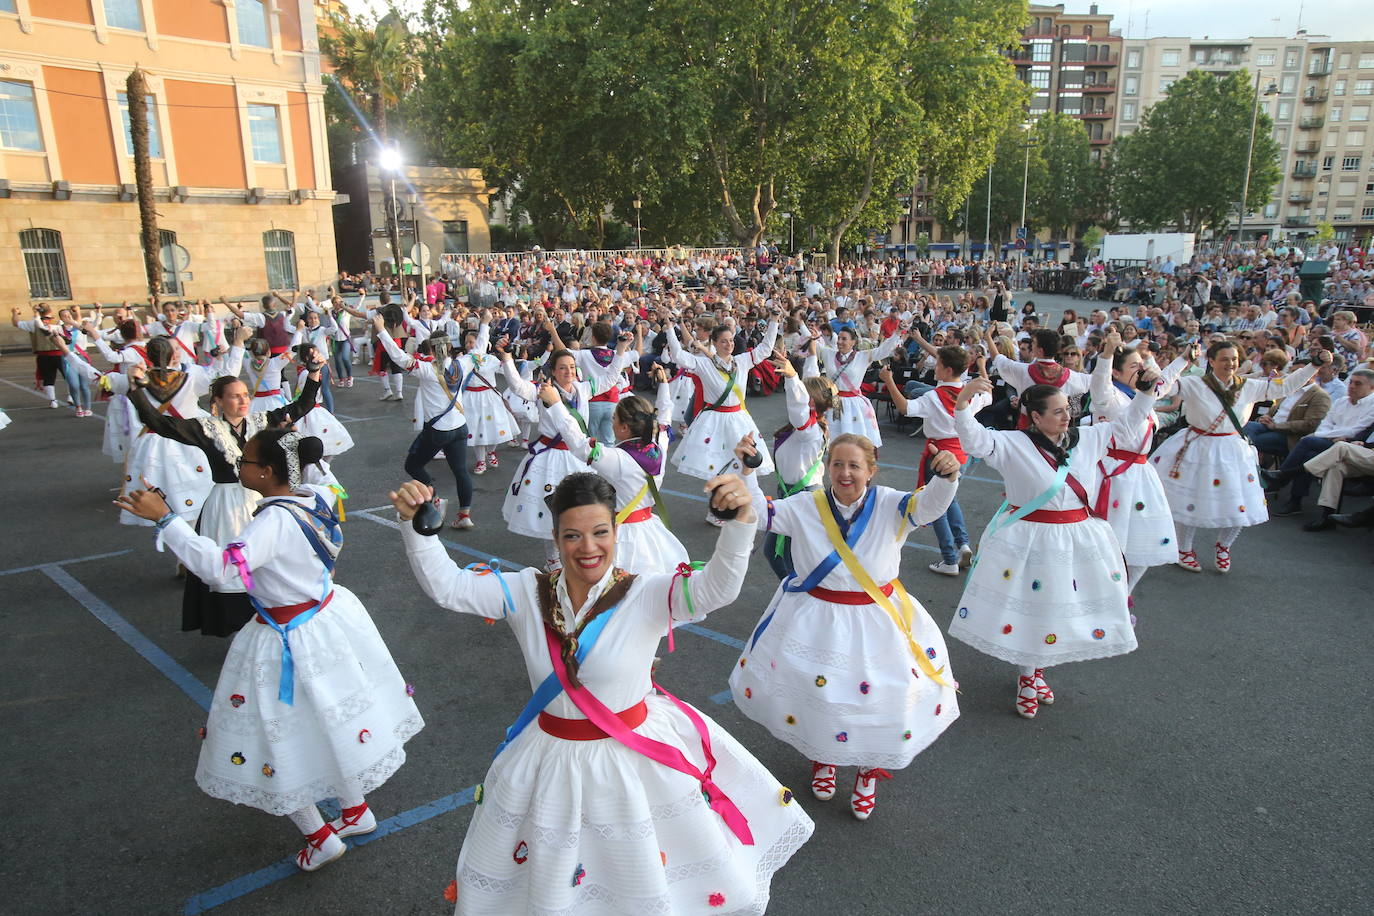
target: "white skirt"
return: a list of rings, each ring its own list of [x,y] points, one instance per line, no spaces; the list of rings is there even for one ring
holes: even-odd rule
[[[519,420],[537,423],[538,415],[536,403],[532,400],[525,399],[517,394],[511,389],[507,389],[502,394],[502,398],[514,416]]]
[[[323,445],[323,454],[329,458],[334,458],[352,448],[354,441],[342,422],[338,418],[318,404],[293,424],[302,437],[311,436],[319,438]]]
[[[286,398],[280,393],[272,395],[255,395],[250,409],[254,412],[265,412],[286,406],[287,402]]]
[[[143,479],[166,494],[169,508],[191,524],[195,524],[214,484],[205,455],[200,449],[151,433],[136,437],[131,450],[121,491],[122,495],[144,487]],[[120,523],[127,525],[152,526],[156,523],[132,515],[126,510],[120,510]]]
[[[7,413],[2,409],[0,409],[0,429],[4,429],[12,422]]]
[[[1148,463],[1133,465],[1116,477],[1112,478],[1107,520],[1111,525],[1125,554],[1127,564],[1133,566],[1150,566],[1171,564],[1177,561],[1177,544],[1172,513],[1162,485],[1153,465]]]
[[[853,397],[843,396],[839,397],[840,416],[830,422],[830,438],[846,433],[864,436],[872,442],[875,448],[882,446],[882,440],[873,406],[869,398],[861,394]]]
[[[959,717],[954,677],[941,631],[924,609],[913,599],[913,635],[948,685],[943,687],[920,672],[908,646],[884,611],[876,605],[850,605],[825,602],[806,593],[784,593],[780,586],[764,615],[777,612],[755,643],[752,636],[729,679],[733,700],[742,712],[810,760],[829,764],[902,769]]]
[[[1138,648],[1127,605],[1127,585],[1122,553],[1111,526],[1105,520],[1091,518],[1067,524],[1016,521],[981,539],[980,551],[949,629],[949,635],[988,655],[1016,665],[1042,667],[1125,654]]]
[[[1263,487],[1257,476],[1257,452],[1251,444],[1237,435],[1217,436],[1199,436],[1185,427],[1161,444],[1150,459],[1162,483],[1176,524],[1201,528],[1247,527],[1264,523],[1269,519]],[[1186,442],[1187,448],[1176,470],[1175,461]]]
[[[197,533],[214,540],[221,548],[236,540],[253,517],[253,513],[261,499],[261,495],[246,488],[238,481],[230,483],[215,483],[207,497],[197,525]]]
[[[495,390],[489,388],[481,391],[465,390],[462,395],[464,415],[467,422],[467,437],[469,446],[494,446],[516,437],[518,432],[516,422],[501,397]]]
[[[123,464],[134,438],[143,427],[132,404],[124,394],[113,394],[108,403],[101,451],[117,464]]]
[[[552,515],[544,500],[568,474],[587,471],[588,466],[566,449],[545,449],[531,457],[520,457],[515,479],[507,490],[502,509],[503,517],[512,533],[548,540],[553,540]]]
[[[674,572],[680,563],[689,562],[689,554],[678,538],[668,529],[656,514],[644,521],[619,525],[617,533],[615,558],[617,566],[630,572],[643,575]]]
[[[743,846],[705,801],[697,781],[609,739],[576,741],[554,738],[532,723],[490,766],[457,862],[458,916],[529,914],[569,916],[712,913],[763,914],[769,901],[771,877],[809,837],[815,826],[796,801],[746,749],[703,714],[716,764],[711,778],[746,817],[755,844]],[[701,742],[688,717],[664,697],[649,695],[647,718],[635,732],[675,747],[698,767],[704,766]]]
[[[752,434],[764,463],[754,472],[764,476],[773,473],[774,466],[767,446],[753,418],[746,409],[730,412],[703,410],[686,430],[671,459],[677,470],[686,475],[706,480],[730,470],[735,464],[734,448],[745,435]]]
[[[670,391],[673,401],[674,418],[679,422],[685,422],[690,413],[695,398],[696,384],[690,375],[683,375],[670,382]]]
[[[331,603],[289,635],[295,669],[294,704],[288,706],[278,699],[282,643],[276,630],[254,618],[233,637],[217,684],[196,771],[196,782],[208,795],[283,816],[327,798],[357,798],[382,785],[405,761],[404,743],[425,725],[390,654],[363,605],[346,588],[336,585]]]

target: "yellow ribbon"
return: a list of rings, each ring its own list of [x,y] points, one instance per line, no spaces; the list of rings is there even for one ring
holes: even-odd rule
[[[730,386],[733,393],[736,397],[739,405],[743,407],[745,403],[745,398],[737,382],[731,382],[732,374],[721,369],[718,365],[713,362],[713,365],[721,376]]]
[[[346,521],[346,515],[344,507],[344,500],[349,497],[345,490],[341,487],[337,485],[329,485],[328,489],[333,492],[336,498],[336,507],[338,520],[342,523]]]
[[[917,643],[911,631],[911,621],[913,613],[911,598],[897,578],[891,583],[901,603],[901,612],[863,567],[843,537],[829,505],[826,494],[823,490],[815,490],[812,494],[822,523],[834,549],[846,568],[872,600],[886,613],[905,638],[918,667],[932,680],[944,687],[952,687],[942,676],[944,667],[936,669],[931,663],[924,648]]]
[[[616,525],[620,525],[635,511],[638,504],[648,492],[648,482],[646,481],[628,504],[616,514],[615,521]]]

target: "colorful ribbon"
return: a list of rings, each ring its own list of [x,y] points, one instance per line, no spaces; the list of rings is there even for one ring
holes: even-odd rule
[[[239,574],[246,591],[251,592],[253,588],[253,581],[247,560],[242,551],[245,546],[244,542],[231,542],[223,552],[224,567],[227,568],[231,564],[238,568]]]

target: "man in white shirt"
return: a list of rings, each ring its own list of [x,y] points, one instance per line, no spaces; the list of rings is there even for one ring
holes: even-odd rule
[[[1350,373],[1347,383],[1347,397],[1335,402],[1313,435],[1303,437],[1291,451],[1277,471],[1261,471],[1267,493],[1275,494],[1291,483],[1289,501],[1270,513],[1275,516],[1293,515],[1301,512],[1301,502],[1309,490],[1313,477],[1303,468],[1306,463],[1331,447],[1335,442],[1348,440],[1357,436],[1374,421],[1374,369],[1358,369]]]

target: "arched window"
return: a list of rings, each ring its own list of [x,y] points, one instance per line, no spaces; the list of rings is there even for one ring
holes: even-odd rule
[[[291,231],[274,229],[264,233],[263,239],[268,285],[269,289],[297,289],[296,261],[294,246],[294,235]]]
[[[61,233],[55,230],[36,228],[21,231],[18,236],[28,280],[30,298],[41,299],[71,299],[71,291],[62,244]]]

